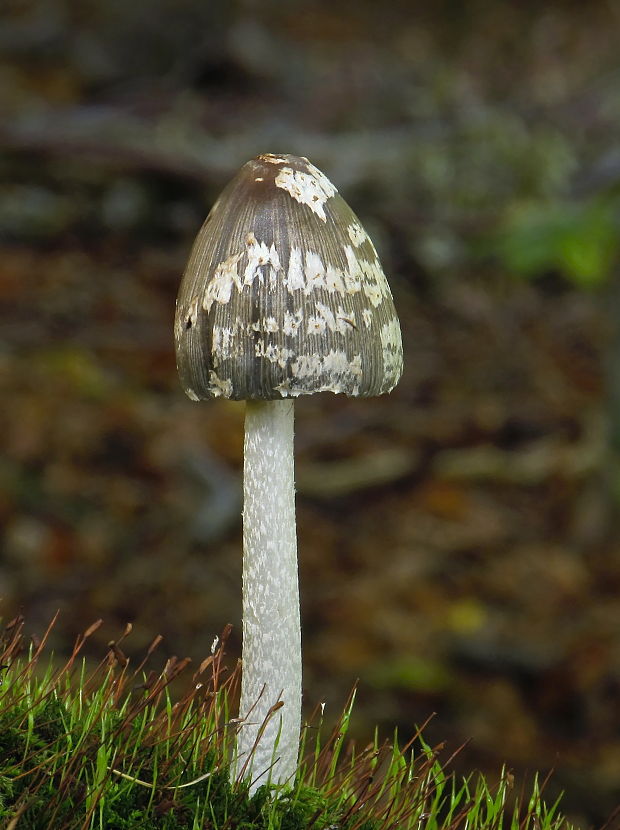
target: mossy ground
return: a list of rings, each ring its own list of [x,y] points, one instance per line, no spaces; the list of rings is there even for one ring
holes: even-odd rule
[[[300,769],[294,785],[279,792],[265,784],[250,795],[248,783],[230,780],[229,764],[239,723],[229,715],[228,699],[235,694],[238,672],[228,672],[223,661],[225,636],[217,650],[192,673],[188,660],[169,660],[160,673],[146,670],[156,643],[134,670],[116,642],[103,661],[91,671],[78,654],[98,623],[79,638],[70,658],[60,667],[45,659],[47,634],[37,646],[25,643],[22,619],[8,624],[0,642],[2,681],[0,689],[0,826],[9,830],[304,830],[545,830],[571,830],[556,806],[545,806],[536,782],[528,799],[515,798],[511,775],[503,773],[493,787],[478,775],[460,781],[446,769],[438,750],[428,746],[419,732],[407,746],[377,739],[360,751],[346,737],[354,694],[332,732],[324,737],[320,721],[304,730]],[[170,682],[186,676],[188,691],[173,701]]]

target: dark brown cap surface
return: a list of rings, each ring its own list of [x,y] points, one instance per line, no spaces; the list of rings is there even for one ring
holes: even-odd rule
[[[272,399],[324,391],[369,397],[391,391],[402,374],[402,348],[400,328],[391,293],[374,248],[359,221],[328,179],[306,159],[288,155],[262,155],[244,165],[218,198],[197,237],[178,294],[175,324],[175,342],[179,377],[188,396],[195,400],[221,396],[234,399]]]

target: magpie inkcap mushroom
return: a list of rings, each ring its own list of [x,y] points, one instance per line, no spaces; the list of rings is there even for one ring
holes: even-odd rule
[[[192,401],[220,397],[246,401],[244,462],[243,559],[243,634],[240,724],[232,775],[249,780],[251,792],[264,783],[283,785],[293,780],[297,766],[301,721],[301,643],[295,518],[293,400],[300,395],[324,391],[354,396],[373,396],[391,391],[402,374],[401,332],[389,287],[373,245],[359,221],[329,180],[304,157],[264,154],[245,164],[218,198],[196,239],[179,291],[175,321],[176,358],[182,386]]]
[[[324,391],[354,396],[373,396],[391,391],[402,373],[402,349],[400,328],[389,287],[374,247],[358,219],[331,183],[309,160],[293,156],[264,154],[246,163],[220,195],[197,237],[182,282],[177,304],[175,335],[178,370],[186,394],[194,400],[221,397],[239,400],[272,400]]]

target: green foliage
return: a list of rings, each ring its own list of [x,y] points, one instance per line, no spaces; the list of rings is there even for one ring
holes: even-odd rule
[[[76,658],[84,637],[67,663],[59,668],[40,669],[42,649],[26,652],[15,624],[0,642],[0,663],[8,665],[0,689],[0,826],[14,826],[22,830],[284,830],[461,830],[571,830],[557,812],[557,805],[546,807],[537,781],[529,801],[521,805],[512,796],[512,778],[504,773],[494,787],[478,775],[461,782],[441,764],[438,750],[427,745],[420,734],[404,748],[395,737],[391,743],[375,741],[359,752],[347,738],[354,697],[353,693],[331,734],[324,740],[322,720],[305,730],[300,771],[294,786],[278,790],[265,785],[250,796],[248,783],[231,781],[229,767],[236,726],[229,718],[227,700],[236,675],[226,676],[221,663],[221,649],[192,675],[187,693],[174,703],[169,692],[170,681],[187,670],[189,660],[168,663],[162,673],[145,675],[141,665],[132,673],[117,645],[92,673]]]
[[[378,688],[392,688],[425,692],[434,692],[446,688],[452,679],[448,670],[438,661],[408,655],[404,657],[396,657],[390,660],[381,661],[372,671],[370,675],[373,685]]]
[[[526,202],[515,205],[509,212],[496,242],[496,252],[509,270],[524,277],[533,277],[550,270],[558,271],[578,287],[593,288],[608,280],[620,248],[620,203],[608,196],[581,202]]]

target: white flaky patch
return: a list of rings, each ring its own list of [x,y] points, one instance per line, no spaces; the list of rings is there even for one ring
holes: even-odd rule
[[[274,387],[275,391],[279,392],[282,398],[297,397],[302,394],[302,390],[294,391],[292,388],[292,382],[290,378],[287,378],[286,380],[279,384]]]
[[[265,272],[262,270],[264,266],[269,266],[268,273],[269,283],[272,288],[276,285],[278,272],[281,270],[279,255],[273,244],[268,248],[264,242],[258,242],[254,234],[251,232],[247,235],[246,242],[246,248],[248,261],[244,272],[243,285],[251,285],[258,276],[261,281],[264,281]]]
[[[189,321],[192,327],[196,325],[198,318],[199,299],[197,296],[190,305],[188,312],[188,318],[185,322],[186,326]]]
[[[367,308],[362,309],[362,317],[365,324],[368,329],[371,326],[373,317],[372,312]]]
[[[288,159],[285,157],[279,156],[272,154],[264,154],[258,157],[263,161],[274,164],[284,164],[288,163]]]
[[[217,265],[213,277],[206,287],[203,299],[203,307],[208,313],[214,301],[225,305],[230,301],[233,285],[240,289],[240,285],[237,267],[242,254],[233,254]]]
[[[310,390],[315,391],[331,391],[337,393],[350,390],[353,395],[357,394],[362,376],[361,355],[357,354],[353,358],[349,358],[345,351],[331,349],[326,355],[315,354],[299,355],[291,366],[294,376],[277,387],[283,397],[289,396],[296,396]]]
[[[296,290],[300,290],[304,288],[305,282],[303,266],[302,253],[300,248],[292,247],[290,253],[286,282],[287,289],[291,293]]]
[[[402,372],[403,357],[402,352],[402,339],[399,320],[395,317],[382,326],[380,332],[386,389],[391,389],[398,381]]]
[[[326,321],[321,315],[313,315],[308,318],[307,325],[307,333],[309,336],[316,335],[320,336],[325,332],[327,325]]]
[[[400,326],[397,318],[394,317],[382,326],[380,332],[380,336],[382,347],[384,350],[396,350],[400,352],[402,349],[402,342]]]
[[[361,284],[362,272],[358,258],[351,246],[347,245],[344,250],[347,261],[347,269],[344,273],[345,290],[349,293],[358,293],[361,289]]]
[[[373,306],[377,307],[384,299],[391,298],[391,294],[387,280],[378,259],[371,262],[363,258],[360,262],[360,269],[363,275],[363,291],[370,300]]]
[[[347,232],[350,239],[354,246],[358,247],[368,240],[368,236],[365,230],[359,223],[353,222],[347,228]]]
[[[305,254],[305,267],[304,271],[306,282],[304,291],[307,294],[314,290],[325,286],[325,267],[321,258],[316,252],[308,250]]]
[[[302,323],[303,317],[302,311],[299,310],[293,314],[289,311],[285,310],[283,325],[282,329],[284,334],[288,336],[294,336],[297,332]]]
[[[233,352],[234,331],[233,327],[214,326],[212,333],[212,354],[216,365],[222,360],[224,360],[232,356]]]
[[[343,274],[341,270],[330,264],[327,264],[325,275],[325,288],[329,291],[344,294],[345,292],[345,287]]]
[[[232,393],[232,382],[228,379],[221,379],[214,370],[210,370],[209,375],[209,392],[214,397],[222,397],[229,398]]]
[[[360,353],[356,355],[351,359],[348,358],[345,352],[332,350],[323,358],[323,366],[325,372],[336,374],[341,374],[347,376],[352,376],[361,381],[362,374],[361,357]]]
[[[198,313],[200,302],[199,297],[195,297],[190,304],[186,312],[182,313],[178,310],[175,320],[175,336],[177,341],[180,341],[186,330],[196,326],[198,321]]]
[[[315,305],[317,316],[323,323],[323,331],[326,327],[331,331],[335,331],[337,326],[335,316],[333,312],[329,307],[322,303],[316,301]]]
[[[345,336],[349,335],[352,330],[356,328],[354,312],[346,312],[341,305],[335,313],[331,308],[323,303],[316,301],[315,306],[316,314],[309,319],[308,324],[308,334],[322,334],[326,329],[332,332]]]
[[[371,261],[359,257],[351,245],[345,245],[343,249],[347,261],[344,270],[331,263],[326,264],[319,253],[311,250],[303,252],[298,248],[292,247],[290,253],[285,284],[290,293],[301,289],[307,297],[313,292],[322,289],[331,293],[354,294],[362,291],[375,309],[384,299],[391,296],[387,282],[378,259]],[[270,254],[264,245],[263,255]]]
[[[336,189],[326,176],[308,162],[307,167],[308,172],[296,171],[289,167],[281,168],[275,178],[275,185],[289,193],[291,197],[301,204],[305,204],[320,218],[324,221],[327,219],[324,208],[326,201],[337,193]]]
[[[257,240],[254,233],[250,232],[246,238],[246,247],[245,252],[232,254],[216,266],[213,277],[206,287],[202,304],[205,311],[209,312],[214,302],[225,304],[230,301],[234,286],[240,293],[245,286],[252,285],[257,278],[264,285],[266,281],[270,289],[275,290],[282,268],[278,252],[274,245],[268,246],[263,242]],[[247,263],[239,265],[244,253],[247,258]],[[301,272],[301,261],[298,268]]]
[[[310,378],[318,378],[323,372],[323,358],[317,354],[299,355],[292,366],[294,374],[297,378],[302,380]],[[346,360],[346,354],[343,353],[343,356]]]
[[[363,291],[375,309],[383,300],[383,294],[377,282],[366,282],[363,286]]]
[[[254,344],[255,356],[266,359],[272,363],[277,363],[281,368],[285,367],[289,359],[294,355],[293,351],[277,344],[271,343],[261,339]]]

